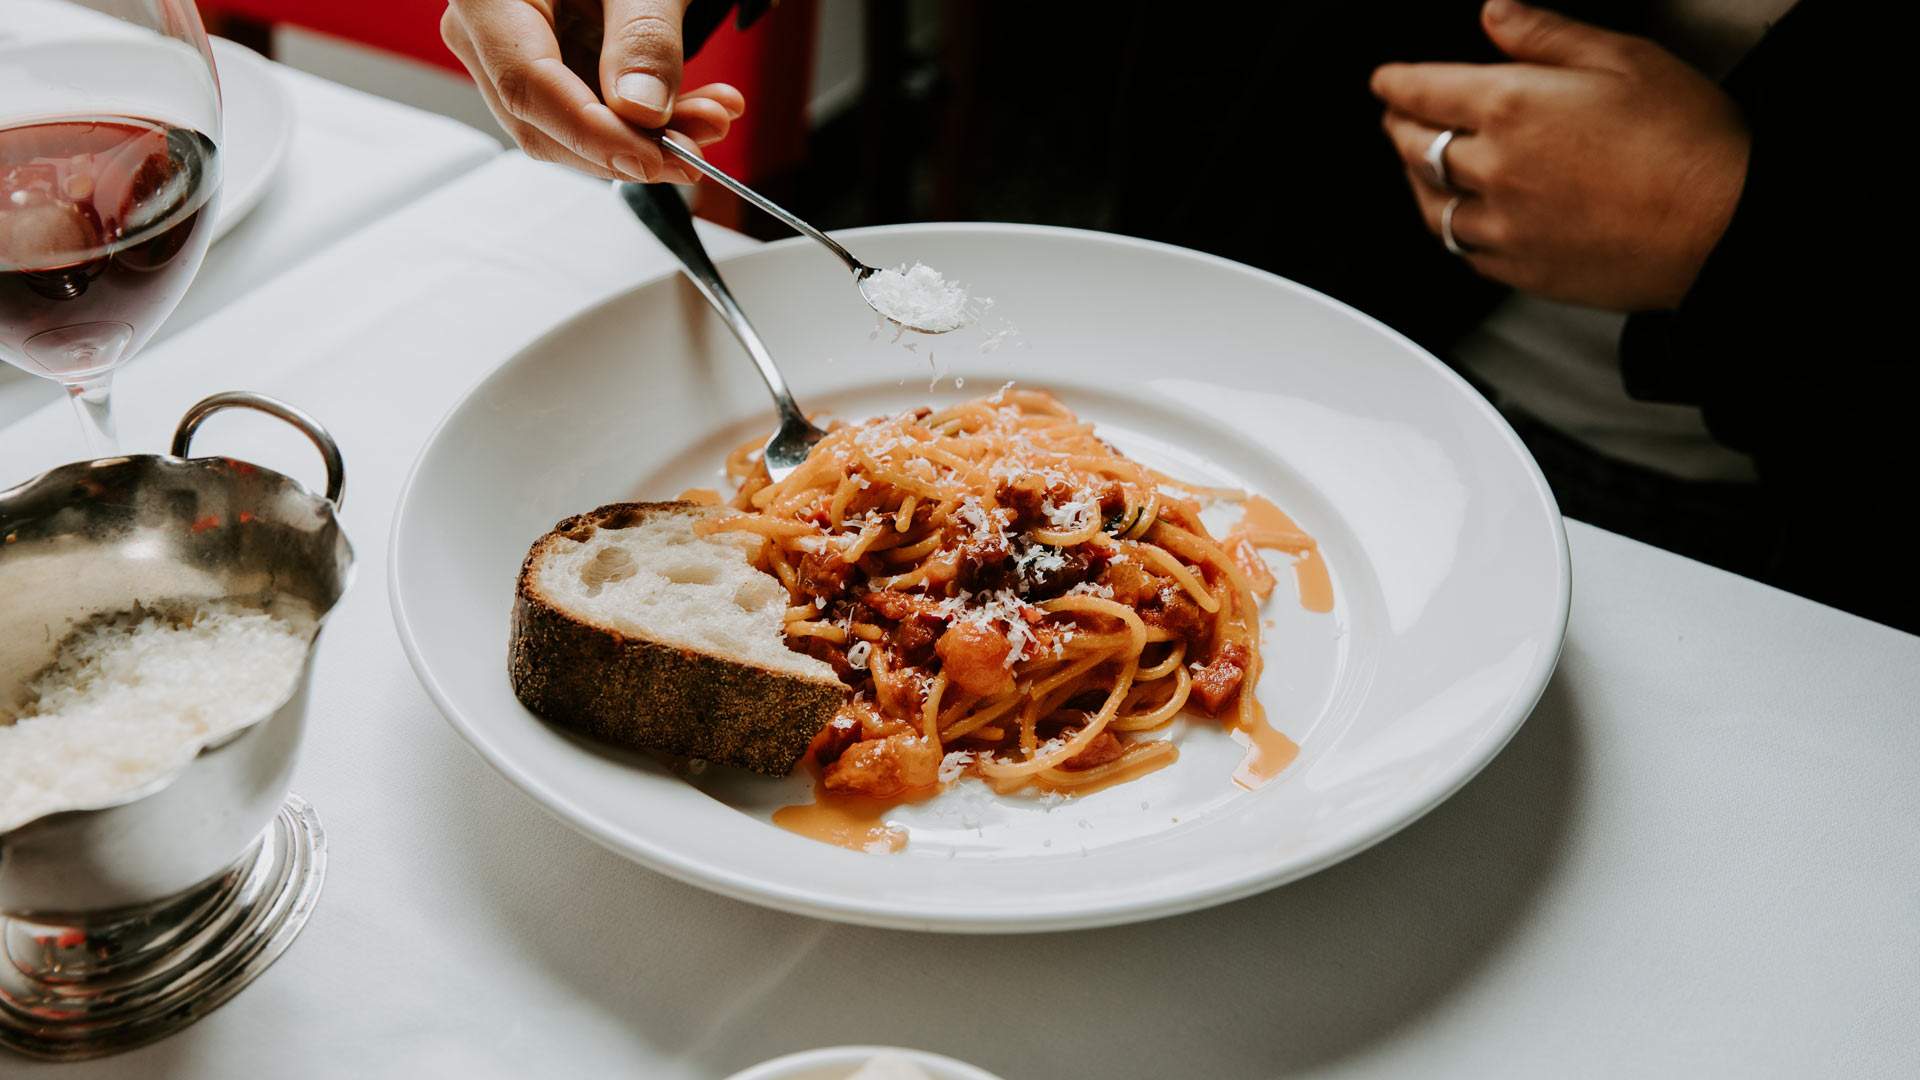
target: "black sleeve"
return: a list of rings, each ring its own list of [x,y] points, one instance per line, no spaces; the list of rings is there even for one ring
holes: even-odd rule
[[[1172,90],[1154,35],[1165,32],[1168,11],[1151,3],[1123,5],[1145,29],[1146,44],[1133,46],[1132,71],[1115,93],[1123,150],[1139,146],[1138,130],[1170,134],[1151,154],[1156,166],[1118,156],[1105,165],[1117,193],[1114,219],[1090,224],[1207,251],[1273,271],[1358,307],[1444,356],[1453,341],[1479,322],[1508,289],[1476,275],[1428,232],[1393,145],[1380,128],[1383,106],[1368,90],[1372,71],[1385,61],[1493,61],[1500,59],[1479,25],[1480,0],[1423,0],[1401,3],[1202,5],[1180,11],[1179,19],[1192,19],[1192,89]],[[1060,5],[1061,18],[1085,18],[1078,5]],[[1063,118],[1043,128],[1051,140],[1071,122]],[[1097,71],[1073,82],[1096,86]],[[1081,63],[1112,63],[1097,52]]]
[[[1109,156],[1103,170],[1117,187],[1113,218],[1087,224],[1205,250],[1270,270],[1357,306],[1444,357],[1510,291],[1448,253],[1426,226],[1397,153],[1379,125],[1384,106],[1368,90],[1372,70],[1387,61],[1497,63],[1505,60],[1481,28],[1482,0],[1374,0],[1364,3],[1186,4],[1170,24],[1165,4],[1108,3],[1099,22],[1116,26],[1129,17],[1144,28],[1134,42],[1062,60],[1058,43],[1112,30],[1049,26],[1025,10],[1008,23],[1039,26],[1033,65],[1057,78],[1046,85],[1100,88],[1102,68],[1124,75],[1113,93],[1126,148],[1141,146],[1138,130],[1170,133],[1151,154],[1155,164]],[[1649,0],[1545,0],[1546,5],[1574,18],[1630,34],[1649,26]],[[1169,91],[1163,34],[1186,33],[1190,86]],[[1048,142],[1026,158],[1040,158],[1076,125],[1070,115],[1034,127]],[[1019,112],[996,121],[1001,128],[1018,127],[1033,109],[1033,95],[1015,83],[1009,90]],[[1084,5],[1028,5],[1025,9],[1049,9],[1053,21],[1088,23]],[[1055,187],[1074,191],[1082,182],[1070,172]],[[1088,66],[1083,74],[1062,69],[1075,62]],[[1067,166],[1089,172],[1082,157]]]
[[[1634,315],[1620,341],[1627,392],[1642,399],[1699,405],[1714,437],[1753,456],[1781,535],[1771,581],[1893,624],[1920,628],[1920,558],[1888,517],[1919,488],[1920,361],[1912,344],[1895,336],[1914,299],[1893,294],[1913,281],[1911,193],[1892,195],[1893,170],[1882,148],[1903,130],[1889,82],[1902,63],[1892,55],[1894,35],[1856,4],[1837,0],[1804,0],[1776,25],[1726,82],[1751,126],[1752,149],[1745,186],[1730,224],[1678,310]]]
[[[687,57],[694,56],[722,23],[730,9],[737,9],[737,25],[744,29],[763,15],[772,7],[774,0],[693,0],[686,9],[683,25],[684,52]]]
[[[1906,211],[1883,193],[1889,165],[1873,147],[1896,133],[1860,122],[1876,115],[1894,124],[1883,61],[1870,44],[1875,34],[1857,5],[1831,0],[1804,0],[1778,23],[1728,80],[1727,88],[1746,112],[1753,144],[1745,184],[1734,217],[1683,303],[1675,311],[1639,313],[1629,321],[1620,346],[1627,391],[1642,399],[1700,405],[1718,439],[1757,456],[1790,450],[1807,434],[1826,436],[1853,425],[1847,417],[1878,405],[1865,399],[1883,388],[1913,384],[1915,350],[1887,348],[1897,303],[1889,294],[1892,280],[1913,278],[1905,264],[1913,231]]]
[[[564,63],[591,87],[599,87],[599,59],[604,40],[604,10],[602,4],[591,0],[559,0],[554,7],[555,30]],[[684,56],[692,58],[723,22],[728,12],[737,9],[737,24],[744,29],[768,11],[776,0],[692,0],[686,11],[682,25]]]

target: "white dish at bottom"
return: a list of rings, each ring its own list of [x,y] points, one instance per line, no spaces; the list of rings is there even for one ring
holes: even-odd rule
[[[876,1057],[884,1054],[897,1055],[917,1066],[934,1080],[1000,1080],[994,1074],[951,1058],[922,1051],[880,1046],[842,1046],[816,1049],[783,1056],[734,1074],[727,1080],[845,1080],[860,1068]]]

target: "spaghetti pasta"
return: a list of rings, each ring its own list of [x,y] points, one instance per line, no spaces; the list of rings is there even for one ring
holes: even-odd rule
[[[930,786],[962,767],[1004,792],[1035,784],[1063,791],[1113,782],[1172,760],[1176,747],[1149,734],[1193,706],[1238,726],[1262,723],[1252,691],[1259,674],[1259,612],[1241,544],[1297,545],[1311,540],[1279,530],[1251,531],[1225,546],[1202,525],[1200,498],[1240,498],[1239,493],[1184,485],[1122,456],[1050,394],[1008,387],[990,397],[833,428],[801,467],[776,484],[749,443],[729,455],[724,468],[738,487],[730,513],[701,523],[702,531],[739,531],[761,538],[756,561],[789,589],[788,646],[828,661],[857,694],[810,750],[828,792],[889,797]]]

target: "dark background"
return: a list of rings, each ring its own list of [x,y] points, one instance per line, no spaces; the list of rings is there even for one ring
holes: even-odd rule
[[[1504,293],[1446,254],[1421,221],[1399,160],[1378,125],[1382,109],[1366,88],[1371,70],[1389,60],[1500,60],[1479,27],[1479,0],[1434,0],[1425,3],[1065,4],[978,0],[934,4],[934,27],[914,23],[909,4],[879,3],[868,6],[866,90],[859,107],[815,130],[801,171],[770,183],[802,214],[829,228],[924,220],[993,220],[1064,225],[1120,232],[1196,248],[1272,270],[1356,305],[1441,353]],[[1621,31],[1655,31],[1649,3],[1559,5],[1568,13]],[[774,239],[780,227],[749,214],[742,226]]]

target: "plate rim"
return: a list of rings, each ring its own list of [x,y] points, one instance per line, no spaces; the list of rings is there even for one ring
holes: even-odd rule
[[[1516,456],[1547,511],[1557,581],[1552,630],[1554,646],[1535,657],[1498,720],[1424,798],[1392,806],[1343,843],[1330,845],[1314,859],[1230,875],[1197,888],[1043,913],[993,913],[943,918],[876,900],[864,904],[830,898],[774,880],[753,877],[712,860],[687,856],[622,830],[516,767],[462,717],[423,659],[402,592],[400,568],[408,509],[422,467],[448,425],[506,367],[610,307],[678,271],[670,268],[646,277],[562,320],[477,376],[442,415],[420,447],[400,489],[388,537],[386,568],[390,612],[410,666],[443,718],[482,759],[548,813],[612,851],[678,881],[753,904],[831,921],[890,929],[971,934],[1050,932],[1117,926],[1211,908],[1288,884],[1354,857],[1405,829],[1453,796],[1493,761],[1524,725],[1551,680],[1565,646],[1571,603],[1571,559],[1564,516],[1536,460],[1504,417],[1457,372],[1399,331],[1342,301],[1274,273],[1207,252],[1121,234],[1059,226],[996,222],[925,222],[833,230],[831,235],[853,243],[866,236],[952,232],[1051,236],[1147,249],[1208,262],[1222,269],[1250,275],[1330,305],[1397,342],[1456,386]],[[714,260],[723,273],[735,262],[814,243],[805,237],[791,237]]]
[[[210,244],[217,244],[249,217],[273,188],[290,151],[299,119],[291,95],[274,70],[275,62],[241,43],[215,35],[209,35],[209,50],[215,52],[215,67],[220,79],[222,106],[222,147],[227,141],[226,79],[219,67],[221,60],[231,57],[238,60],[227,71],[249,70],[254,86],[265,88],[267,98],[283,121],[276,126],[274,144],[263,160],[263,167],[239,193],[239,199],[230,198],[235,193],[223,172],[221,199]]]

